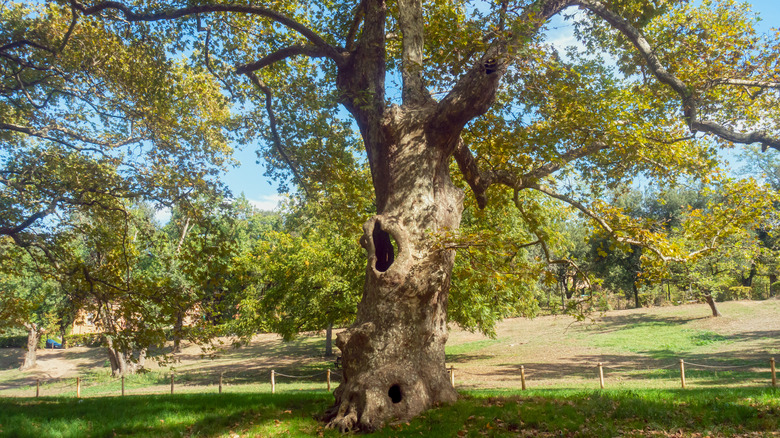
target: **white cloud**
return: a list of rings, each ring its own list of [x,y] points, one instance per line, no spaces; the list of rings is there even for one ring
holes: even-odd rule
[[[172,215],[171,209],[168,207],[166,207],[155,211],[154,218],[157,222],[161,224],[165,224],[171,219]]]
[[[271,195],[265,195],[261,196],[259,200],[253,199],[249,199],[248,202],[256,208],[260,210],[268,211],[272,211],[278,209],[280,204],[285,198],[284,196],[277,194]]]

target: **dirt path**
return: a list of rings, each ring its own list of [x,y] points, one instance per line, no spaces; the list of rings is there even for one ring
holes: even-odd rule
[[[710,318],[705,304],[613,311],[584,322],[574,322],[571,317],[549,316],[532,319],[516,318],[500,322],[497,327],[497,337],[491,340],[480,334],[457,330],[452,330],[448,344],[447,365],[455,367],[457,386],[468,388],[520,388],[520,370],[523,366],[529,387],[589,387],[597,385],[595,366],[599,362],[604,363],[610,384],[629,385],[635,379],[662,376],[670,385],[677,384],[658,370],[676,363],[678,353],[690,360],[709,364],[750,362],[763,363],[772,355],[780,358],[780,300],[731,302],[719,304],[724,317]],[[332,367],[332,358],[325,358],[323,334],[308,334],[286,344],[275,334],[260,334],[248,345],[235,350],[228,339],[223,339],[219,356],[213,357],[198,346],[186,345],[174,364],[160,366],[151,360],[147,364],[152,371],[169,372],[171,366],[179,373],[206,373],[217,376],[221,372],[259,376],[275,369],[302,373]],[[38,352],[38,366],[26,372],[17,371],[23,351],[19,349],[0,349],[0,391],[34,384],[35,380],[69,379],[92,373],[108,373],[107,357],[101,348],[74,347],[64,350],[43,350]]]

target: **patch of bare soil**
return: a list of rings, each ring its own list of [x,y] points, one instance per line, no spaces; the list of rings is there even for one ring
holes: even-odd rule
[[[728,340],[699,348],[698,358],[730,358],[763,361],[771,354],[780,358],[780,300],[719,303],[723,317],[713,319],[706,304],[612,311],[582,322],[563,316],[546,316],[533,319],[521,318],[508,319],[498,324],[496,339],[490,339],[480,334],[457,330],[451,332],[448,344],[447,366],[455,366],[456,386],[462,388],[521,388],[521,368],[529,388],[560,387],[598,387],[596,363],[603,362],[608,385],[631,385],[637,370],[653,371],[675,364],[673,360],[630,350],[600,347],[591,338],[628,329],[642,324],[655,323],[679,326],[681,330],[713,333]],[[324,337],[322,333],[309,333],[292,342],[283,342],[276,334],[262,334],[255,336],[250,344],[237,349],[232,347],[230,339],[222,339],[216,356],[196,345],[185,344],[182,352],[176,355],[174,362],[160,365],[153,361],[146,362],[149,369],[164,371],[175,370],[177,374],[200,374],[214,376],[223,373],[234,376],[246,375],[246,383],[258,381],[255,377],[273,370],[295,374],[311,373],[313,369],[333,368],[333,357],[324,357]],[[109,373],[106,352],[101,348],[74,347],[64,350],[40,350],[37,368],[24,372],[18,371],[23,351],[19,349],[0,349],[0,391],[27,385],[34,385],[35,379],[68,379],[89,373]],[[665,375],[669,386],[677,384]]]
[[[261,334],[255,335],[249,344],[237,348],[233,346],[231,338],[220,338],[216,340],[217,344],[216,348],[203,348],[197,345],[183,343],[182,351],[173,357],[173,362],[169,364],[157,364],[153,362],[147,365],[151,370],[173,368],[178,372],[198,372],[214,374],[222,372],[237,374],[254,374],[268,372],[272,369],[279,370],[288,370],[318,364],[335,358],[324,358],[324,339],[317,333],[302,334],[298,339],[290,342],[283,342],[280,336],[273,334]]]
[[[598,387],[597,363],[601,362],[610,384],[631,385],[634,378],[646,379],[654,370],[669,369],[676,359],[661,359],[645,354],[623,350],[619,351],[595,346],[589,338],[600,333],[631,328],[637,324],[652,322],[661,322],[680,326],[682,330],[699,331],[716,334],[728,340],[707,347],[707,356],[714,358],[733,358],[752,363],[768,360],[770,355],[780,355],[780,300],[728,302],[719,304],[723,317],[713,318],[706,304],[621,310],[608,312],[582,322],[576,322],[569,316],[546,316],[533,319],[523,318],[508,319],[498,324],[496,340],[491,341],[481,335],[457,330],[451,333],[448,346],[461,346],[455,350],[460,353],[448,356],[448,366],[455,366],[456,381],[461,387],[480,388],[520,388],[522,384],[521,370],[525,373],[527,387]],[[677,385],[676,381],[653,382],[659,385]],[[645,376],[636,376],[637,372],[644,372]]]
[[[74,378],[91,371],[106,359],[99,357],[99,349],[83,347],[75,347],[64,350],[60,349],[55,350],[43,349],[37,351],[37,366],[22,372],[17,370],[21,366],[25,350],[16,348],[0,350],[0,390],[15,388],[21,386],[34,385],[37,380],[48,381]]]

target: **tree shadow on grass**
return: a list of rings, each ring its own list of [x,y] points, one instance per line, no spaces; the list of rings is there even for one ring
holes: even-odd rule
[[[116,398],[70,399],[57,398],[27,399],[14,401],[0,400],[0,422],[3,426],[3,433],[18,437],[79,436],[207,436],[220,435],[235,428],[264,423],[271,424],[295,418],[311,419],[314,413],[323,411],[333,399],[327,394],[303,393],[282,395],[232,394],[228,395],[202,394],[143,396]]]
[[[592,323],[583,323],[578,326],[585,331],[591,330],[595,330],[601,333],[607,333],[622,330],[628,327],[635,328],[635,327],[672,326],[684,325],[694,321],[709,319],[710,317],[705,315],[701,316],[683,316],[661,315],[651,314],[648,309],[648,313],[634,313],[622,314],[618,312],[602,316]]]
[[[587,437],[664,435],[668,430],[685,434],[706,433],[716,436],[749,435],[776,431],[780,426],[780,407],[770,401],[779,393],[769,389],[743,388],[738,390],[706,389],[647,391],[592,391],[550,390],[498,395],[490,391],[469,392],[455,404],[434,409],[408,422],[390,424],[372,437],[395,437],[414,436],[447,437],[458,436],[462,429],[475,436],[546,436],[573,435]],[[46,438],[52,436],[142,436],[147,437],[247,435],[257,434],[268,435],[268,429],[277,435],[316,436],[341,436],[338,432],[325,430],[314,418],[332,404],[332,395],[309,392],[281,394],[201,394],[145,396],[104,399],[0,399],[0,423],[8,436]]]
[[[505,380],[519,380],[521,365],[528,381],[539,380],[551,380],[564,381],[568,378],[598,379],[598,363],[602,363],[602,369],[606,379],[617,377],[634,380],[680,380],[679,360],[683,359],[686,364],[686,377],[708,386],[732,386],[745,382],[758,384],[770,381],[770,372],[769,357],[762,352],[749,352],[741,351],[727,354],[722,352],[717,355],[703,354],[679,354],[669,351],[653,352],[652,356],[611,354],[587,355],[573,356],[569,363],[549,363],[529,362],[514,364],[506,364],[491,371],[491,375],[501,376]]]
[[[478,361],[490,359],[494,356],[490,354],[464,353],[460,353],[458,354],[446,354],[445,358],[445,362],[448,364],[453,363],[458,364],[478,362]]]
[[[0,348],[0,371],[11,370],[16,368],[17,369],[20,367],[23,361],[24,350],[19,348]]]

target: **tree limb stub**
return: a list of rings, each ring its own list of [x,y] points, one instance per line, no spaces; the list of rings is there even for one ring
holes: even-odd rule
[[[440,143],[449,144],[453,149],[457,147],[457,137],[468,122],[487,112],[492,105],[501,80],[508,67],[509,59],[518,47],[524,46],[529,38],[538,33],[546,22],[565,8],[573,4],[575,0],[539,0],[525,8],[518,20],[527,23],[521,31],[514,33],[509,40],[499,35],[468,72],[460,78],[449,93],[438,103],[437,112],[430,124],[431,131],[443,136]]]

